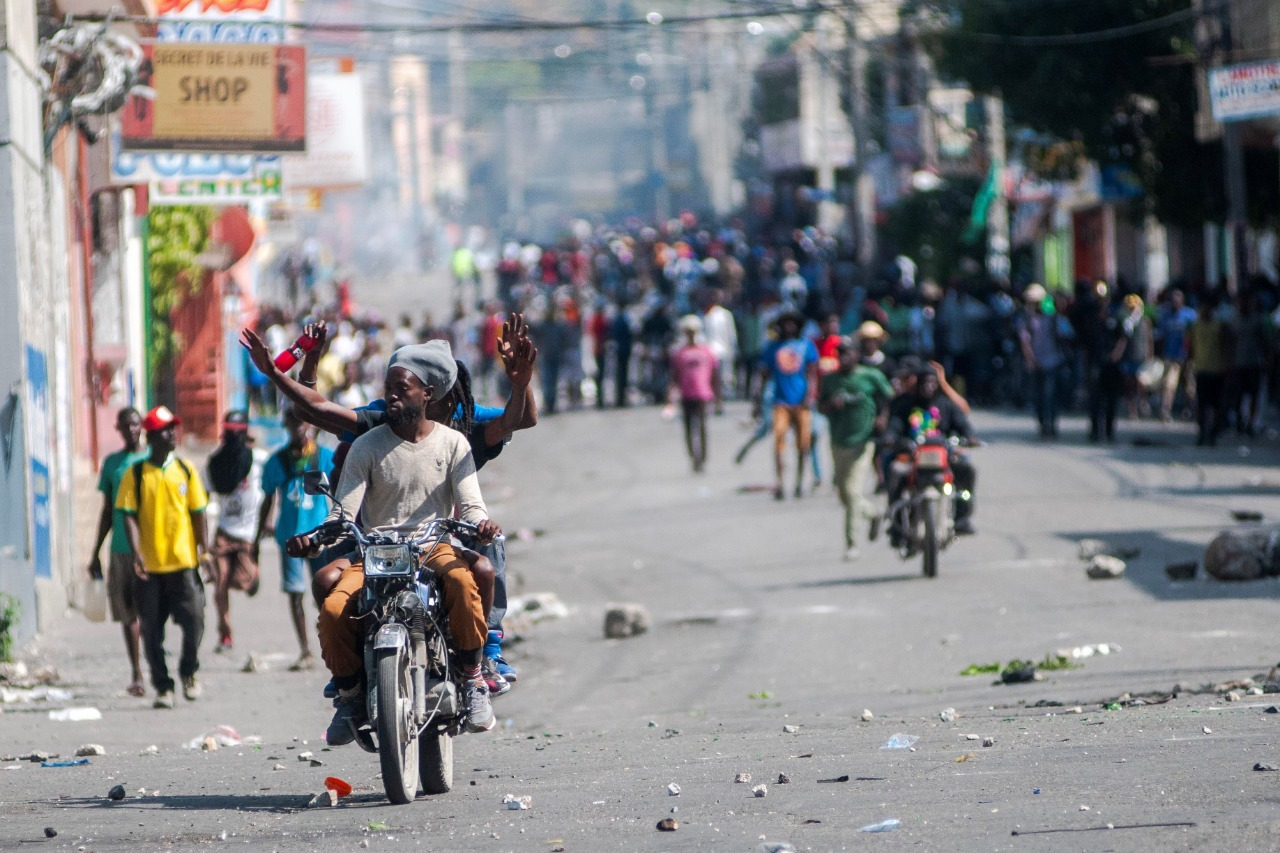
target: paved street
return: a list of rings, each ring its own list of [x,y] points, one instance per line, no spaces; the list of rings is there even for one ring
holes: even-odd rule
[[[1271,697],[1184,693],[1166,704],[1107,711],[1102,703],[1120,696],[1255,676],[1280,659],[1275,630],[1276,579],[1239,585],[1165,579],[1165,563],[1192,558],[1238,507],[1280,518],[1280,450],[1274,440],[1197,451],[1184,428],[1122,424],[1122,444],[1100,448],[1082,444],[1083,425],[1068,420],[1060,446],[1035,443],[1029,418],[980,413],[978,534],[943,553],[939,578],[930,582],[879,543],[864,547],[861,563],[840,563],[839,506],[831,490],[780,504],[753,487],[770,483],[769,448],[760,444],[741,468],[731,464],[747,409],[739,403],[714,424],[707,474],[689,474],[677,426],[650,409],[563,414],[522,435],[483,474],[490,511],[508,529],[512,594],[555,593],[570,615],[526,626],[510,654],[522,680],[495,704],[502,724],[496,732],[457,740],[455,791],[401,808],[385,805],[375,759],[353,747],[324,752],[324,674],[283,671],[295,655],[274,553],[264,554],[264,593],[233,600],[236,651],[204,658],[205,699],[162,712],[122,693],[127,674],[115,625],[90,625],[76,612],[40,642],[40,657],[59,666],[76,705],[100,708],[101,722],[52,722],[46,705],[6,706],[0,718],[0,752],[14,756],[38,749],[68,756],[87,741],[107,747],[88,767],[53,768],[12,761],[0,775],[0,849],[24,849],[55,827],[51,848],[96,851],[174,849],[333,850],[378,849],[564,851],[755,850],[765,840],[816,851],[871,847],[938,850],[1206,850],[1271,848],[1280,819],[1279,773],[1253,772],[1255,762],[1280,764],[1280,716],[1264,713]],[[1117,643],[1122,651],[1026,685],[993,685],[991,676],[961,677],[962,668],[1094,643]],[[1082,536],[1140,550],[1122,580],[1089,581],[1075,551]],[[641,602],[654,616],[650,633],[624,641],[603,640],[601,620],[608,602]],[[201,753],[182,745],[219,724],[262,742]],[[303,809],[328,774],[348,780],[357,790],[336,809]],[[858,836],[857,827],[894,817],[903,828],[883,836]],[[919,736],[914,751],[879,749],[898,732]],[[508,811],[501,801],[506,793],[532,796],[531,811]],[[251,651],[267,660],[266,672],[239,672]],[[123,803],[105,799],[117,782],[130,793]],[[654,829],[667,816],[680,821],[674,834]],[[296,759],[303,750],[325,762],[319,769]]]

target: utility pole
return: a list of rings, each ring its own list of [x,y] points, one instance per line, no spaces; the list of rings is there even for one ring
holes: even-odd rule
[[[995,279],[1008,279],[1010,274],[1008,203],[1004,195],[1005,137],[1005,126],[1003,100],[997,95],[984,97],[986,112],[986,131],[989,168],[995,177],[995,194],[987,216],[987,269],[989,276]]]
[[[665,62],[665,48],[659,23],[650,26],[649,51],[652,63],[650,77],[645,87],[650,118],[650,181],[653,187],[654,215],[658,223],[664,223],[670,215],[670,196],[667,181],[668,168],[666,138],[664,89],[666,83]]]
[[[1230,252],[1227,269],[1227,290],[1234,296],[1240,289],[1244,281],[1247,265],[1247,246],[1246,239],[1247,217],[1247,201],[1244,163],[1239,121],[1228,121],[1223,123],[1224,173],[1228,208],[1226,226],[1229,239]],[[1233,41],[1230,2],[1222,2],[1219,10],[1221,62],[1225,63],[1230,55]]]
[[[850,117],[854,139],[854,162],[851,171],[852,185],[851,224],[856,246],[856,259],[865,274],[876,259],[875,207],[876,202],[873,182],[866,170],[870,152],[870,142],[866,119],[868,108],[866,96],[865,49],[857,29],[857,8],[853,6],[845,19],[848,41],[848,57],[850,69]]]

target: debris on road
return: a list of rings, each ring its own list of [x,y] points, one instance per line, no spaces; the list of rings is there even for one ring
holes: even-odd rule
[[[72,691],[60,688],[42,686],[29,688],[19,687],[0,687],[0,704],[24,704],[41,701],[55,702],[67,702],[74,698]]]
[[[982,745],[985,748],[989,748],[995,746],[995,739],[990,736],[983,738]]]
[[[675,783],[670,783],[667,787],[667,791],[669,796],[679,796],[681,792],[681,789],[679,785]]]
[[[324,767],[324,762],[318,759],[312,758],[310,761],[310,767],[315,768]]]
[[[519,618],[532,623],[554,619],[563,619],[569,615],[569,610],[554,593],[533,593],[522,596],[508,598],[507,616],[514,619]]]
[[[1206,573],[1219,580],[1228,581],[1238,581],[1253,580],[1280,573],[1280,566],[1276,562],[1277,536],[1275,531],[1267,528],[1235,528],[1222,531],[1207,546],[1202,560]]]
[[[820,779],[816,781],[819,783],[839,783],[848,782],[850,778],[848,775],[842,775],[840,776],[828,779]]]
[[[160,751],[158,746],[154,744],[150,745],[140,752],[140,756],[152,756],[159,755]]]
[[[307,803],[307,808],[328,807],[335,807],[338,803],[338,796],[336,792],[330,789],[315,794]]]
[[[1279,707],[1273,705],[1266,708],[1264,712],[1268,714],[1280,714],[1280,707]]]
[[[530,810],[532,803],[532,797],[527,795],[523,796],[517,796],[512,794],[508,794],[503,798],[502,803],[510,810]]]
[[[1059,649],[1054,653],[1058,659],[1075,660],[1085,659],[1096,655],[1105,656],[1121,652],[1121,647],[1116,643],[1099,643],[1088,645]],[[1046,655],[1046,660],[1051,659]]]
[[[122,801],[126,796],[126,790],[122,784],[117,784],[109,790],[107,796],[112,801]]]
[[[1272,764],[1259,763],[1255,763],[1253,770],[1256,771],[1280,771],[1280,766]]]
[[[220,747],[235,747],[243,745],[243,740],[233,727],[226,725],[220,725],[192,739],[184,744],[185,749],[213,751]]]
[[[648,631],[651,623],[649,612],[644,606],[637,604],[612,604],[607,607],[604,619],[604,636],[609,639],[622,639],[642,634]]]
[[[1231,515],[1236,521],[1245,522],[1253,522],[1262,521],[1264,517],[1262,512],[1254,510],[1244,510],[1239,509],[1231,511]]]
[[[273,771],[281,771],[286,769],[286,766],[280,763],[276,763],[273,767]]]
[[[783,773],[778,773],[777,784],[781,785],[784,784],[790,784],[791,780],[787,774]]]
[[[324,781],[325,788],[334,792],[340,797],[344,797],[350,795],[353,789],[350,784],[338,777],[327,777]]]
[[[1108,546],[1104,541],[1097,539],[1083,539],[1078,541],[1078,558],[1083,561],[1092,560],[1094,557],[1107,554]]]
[[[305,751],[297,754],[297,760],[300,762],[305,762],[310,761],[313,757],[313,753],[309,751]]]
[[[76,757],[98,756],[102,756],[106,755],[106,750],[102,745],[96,744],[84,744],[77,749],[75,753]]]
[[[1208,727],[1207,726],[1203,726],[1202,728],[1202,732],[1207,735],[1212,734],[1212,730]]]
[[[970,741],[976,741],[981,739],[981,735],[973,734],[972,733],[964,735],[964,739]]]
[[[1126,568],[1125,562],[1117,557],[1103,554],[1092,557],[1086,570],[1087,576],[1092,579],[1112,579],[1122,577]]]
[[[677,830],[679,826],[678,821],[672,818],[665,818],[657,823],[656,827],[658,831],[669,832],[673,832]]]
[[[757,853],[796,853],[796,848],[788,842],[762,842],[757,849]]]
[[[896,733],[879,748],[887,750],[900,749],[908,749],[914,746],[918,741],[920,737],[904,733]]]
[[[266,671],[268,668],[267,661],[254,654],[250,654],[240,671],[249,674]]]
[[[1059,828],[1039,830],[1013,830],[1010,835],[1015,836],[1059,833],[1100,831],[1159,828],[1180,828],[1184,827],[1193,828],[1198,825],[1194,822],[1170,822],[1168,823],[1157,823],[1122,825],[1109,823],[1101,826],[1088,827]]]
[[[95,707],[74,707],[49,711],[48,717],[51,721],[66,722],[95,721],[103,719],[100,710]]]
[[[1168,578],[1175,581],[1194,579],[1198,571],[1199,565],[1199,561],[1186,561],[1175,563],[1167,564],[1164,570]]]
[[[954,708],[949,707],[942,710],[939,714],[940,720],[944,723],[951,723],[955,721],[958,715]]]
[[[976,754],[972,753],[967,753],[959,756],[955,759],[955,763],[965,763],[969,761],[976,760],[977,758]]]
[[[735,775],[734,782],[739,784],[744,783],[750,783],[752,778],[751,773],[740,772]]]
[[[52,761],[45,761],[40,763],[40,767],[53,768],[70,767],[88,765],[90,762],[89,758],[82,757],[73,759]]]
[[[52,838],[57,837],[58,833],[56,829],[52,827],[45,827],[43,831],[46,838]]]
[[[865,708],[861,715],[861,720],[864,722],[872,722],[874,718],[873,712]]]
[[[764,798],[767,794],[767,786],[764,784],[758,784],[751,789],[753,794],[756,798]]]
[[[799,725],[792,725],[788,724],[783,726],[784,733],[793,734],[797,733],[799,730]]]
[[[45,751],[33,751],[18,757],[18,760],[31,762],[35,763],[47,761],[58,756],[55,754],[51,754]]]
[[[887,832],[899,829],[902,825],[900,821],[896,819],[889,819],[877,823],[864,826],[859,829],[858,832],[874,833]]]
[[[1237,702],[1241,701],[1241,694],[1235,691],[1229,691],[1224,698],[1229,703],[1233,702]]]

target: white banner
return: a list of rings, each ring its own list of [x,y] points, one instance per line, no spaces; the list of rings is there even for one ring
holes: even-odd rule
[[[362,82],[359,73],[312,73],[307,77],[307,153],[283,157],[285,181],[290,188],[325,189],[358,186],[368,179]]]
[[[1280,60],[1270,60],[1211,69],[1208,73],[1208,81],[1213,117],[1220,122],[1237,121],[1271,115],[1280,114]]]

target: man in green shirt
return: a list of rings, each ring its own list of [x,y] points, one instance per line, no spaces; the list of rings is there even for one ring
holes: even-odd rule
[[[837,348],[839,368],[821,379],[818,403],[820,411],[829,418],[835,482],[845,513],[845,561],[856,560],[859,556],[855,523],[858,518],[873,520],[877,517],[866,494],[867,483],[872,473],[875,456],[873,438],[877,423],[894,391],[881,371],[858,364],[859,350],[851,339],[843,338]]]
[[[123,513],[114,509],[118,490],[123,477],[136,462],[146,458],[148,452],[141,447],[142,421],[140,412],[130,407],[119,410],[116,427],[124,442],[123,449],[110,454],[102,462],[98,490],[103,494],[103,504],[91,559],[88,568],[91,579],[103,579],[103,569],[99,554],[103,544],[110,534],[110,555],[107,574],[108,597],[113,621],[121,624],[133,678],[126,691],[133,696],[145,696],[145,688],[140,667],[138,615],[134,601],[134,577],[133,560],[124,525]]]

